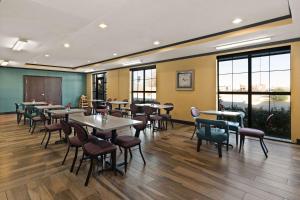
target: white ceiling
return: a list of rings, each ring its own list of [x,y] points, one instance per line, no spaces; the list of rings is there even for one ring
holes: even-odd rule
[[[289,14],[287,0],[201,0],[90,0],[86,1],[72,0],[1,0],[0,5],[0,60],[10,60],[11,67],[24,67],[25,62],[68,67],[73,67],[108,59],[113,58],[113,52],[120,56],[158,47],[153,45],[154,40],[161,40],[161,46],[231,29],[287,15]],[[293,23],[288,25],[237,37],[215,41],[164,52],[138,57],[145,62],[149,62],[215,51],[215,46],[225,43],[264,36],[272,36],[272,41],[276,41],[300,37],[300,0],[289,0],[293,17]],[[18,38],[28,39],[29,43],[23,51],[19,52],[12,51],[11,47]],[[92,67],[96,70],[113,68],[122,66],[123,59]],[[231,23],[237,16],[244,20],[241,24],[235,25]],[[97,26],[102,22],[108,25],[107,29],[102,29]],[[72,46],[68,48],[62,47],[64,43],[68,43]],[[44,57],[47,53],[50,57]]]

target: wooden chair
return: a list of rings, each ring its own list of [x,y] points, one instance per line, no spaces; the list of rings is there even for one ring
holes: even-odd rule
[[[86,131],[83,127],[78,124],[74,124],[74,128],[78,138],[81,142],[83,145],[82,147],[83,151],[83,155],[77,170],[75,175],[77,175],[79,171],[82,164],[83,160],[88,159],[90,159],[90,165],[87,177],[85,182],[85,186],[87,186],[92,172],[94,161],[95,160],[99,160],[99,157],[102,157],[101,161],[103,162],[103,157],[107,155],[107,154],[111,154],[112,166],[115,166],[116,160],[116,147],[112,144],[106,141],[95,138],[89,140],[89,137]]]
[[[146,164],[146,162],[143,155],[141,148],[141,140],[139,139],[140,131],[144,130],[146,128],[147,122],[147,117],[145,116],[137,116],[132,119],[136,120],[144,122],[143,123],[138,125],[132,126],[136,129],[135,136],[126,135],[118,136],[116,139],[116,143],[119,147],[124,148],[124,164],[125,174],[127,171],[127,162],[128,150],[130,151],[130,155],[132,158],[131,148],[137,146],[139,147],[139,151],[144,163],[145,166]]]
[[[25,111],[19,107],[21,106],[21,105],[17,103],[15,103],[17,118],[17,123],[19,124],[22,119],[22,115],[23,116]]]
[[[174,109],[174,104],[172,103],[166,103],[163,105],[173,106],[173,107],[168,108],[164,108],[164,110],[167,112],[164,114],[159,115],[163,117],[163,121],[165,121],[165,126],[167,130],[168,126],[168,122],[170,122],[172,126],[173,129],[174,127],[173,122],[171,114],[171,111]]]
[[[222,146],[224,142],[226,142],[227,150],[228,152],[229,138],[229,133],[228,124],[226,121],[218,120],[212,120],[197,118],[196,120],[196,124],[197,128],[196,132],[198,139],[197,145],[197,149],[198,153],[200,151],[200,147],[202,144],[202,140],[204,140],[212,142],[217,143],[218,153],[219,153],[219,157],[222,157]]]
[[[195,125],[193,134],[192,135],[191,140],[192,140],[196,132],[197,126],[196,119],[200,117],[200,110],[196,107],[191,107],[191,115],[195,121]]]
[[[45,125],[44,124],[45,133],[43,138],[41,144],[42,145],[48,133],[48,137],[45,145],[45,149],[46,149],[50,140],[51,136],[53,132],[59,132],[60,138],[61,140],[61,135],[62,127],[60,123],[50,124],[46,124],[47,119],[44,113],[41,113],[40,116]]]
[[[266,158],[268,158],[268,152],[269,152],[267,147],[265,143],[264,142],[264,138],[265,134],[264,131],[258,129],[252,128],[241,128],[239,129],[240,141],[240,145],[239,152],[241,152],[241,149],[244,145],[245,137],[251,137],[258,138],[260,142],[261,147],[264,153]],[[268,129],[272,127],[272,123],[271,122],[274,116],[274,114],[270,114],[267,118],[265,125],[266,129]]]

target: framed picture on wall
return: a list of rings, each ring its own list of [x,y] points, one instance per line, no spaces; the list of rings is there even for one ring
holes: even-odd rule
[[[193,90],[194,88],[194,70],[187,70],[185,71],[177,71],[176,74],[176,90]]]

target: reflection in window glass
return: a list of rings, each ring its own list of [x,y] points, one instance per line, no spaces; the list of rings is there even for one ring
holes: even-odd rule
[[[268,92],[269,90],[269,72],[254,72],[256,73],[252,73],[252,91],[259,92]]]
[[[233,73],[237,73],[248,72],[248,59],[239,59],[237,60],[233,60]]]
[[[270,90],[273,92],[289,92],[290,90],[290,70],[286,70],[288,71],[274,71],[270,72]]]
[[[290,54],[279,54],[281,55],[276,55],[270,56],[270,68],[271,72],[273,70],[285,70],[290,69]]]
[[[238,91],[242,92],[243,91],[247,91],[248,89],[248,73],[242,73],[240,74],[233,74],[233,91]]]
[[[219,90],[222,91],[232,91],[232,74],[228,74],[226,75],[220,75],[219,78]]]
[[[256,57],[252,58],[252,72],[269,71],[269,56],[264,56],[260,57]]]
[[[219,62],[219,74],[225,74],[232,73],[232,62],[231,60],[229,61],[223,61]]]

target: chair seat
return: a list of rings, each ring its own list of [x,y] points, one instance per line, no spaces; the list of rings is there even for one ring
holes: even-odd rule
[[[85,153],[92,156],[97,156],[103,154],[109,153],[116,150],[116,147],[110,143],[106,141],[102,140],[94,140],[91,142],[86,143],[84,146],[83,145]]]
[[[62,127],[60,123],[55,123],[57,124],[51,124],[47,125],[49,124],[45,125],[45,129],[48,131],[58,131],[62,129]]]
[[[141,140],[139,138],[132,136],[118,136],[116,139],[116,144],[120,145],[119,146],[127,148],[135,146],[141,143]]]
[[[83,144],[79,139],[77,136],[72,136],[74,137],[70,137],[69,140],[71,146],[74,146],[79,147],[83,145]],[[96,138],[96,137],[92,135],[88,135],[88,141],[92,141],[98,138]]]
[[[263,137],[264,137],[265,133],[262,131],[257,129],[251,128],[240,128],[239,130],[239,134],[243,136],[258,137],[258,138]]]
[[[99,130],[93,135],[95,136],[102,139],[107,140],[111,138],[112,136],[112,132],[110,131],[99,131]]]
[[[161,120],[164,118],[162,116],[158,115],[150,115],[150,119],[153,120]]]
[[[31,119],[35,122],[43,121],[42,120],[40,116],[36,116]]]
[[[198,138],[201,139],[211,140],[215,142],[222,142],[226,140],[227,140],[227,134],[226,134],[224,129],[215,128],[211,128],[211,136],[209,137],[205,136],[205,127],[201,127],[203,128],[198,129],[196,133],[197,133]]]

